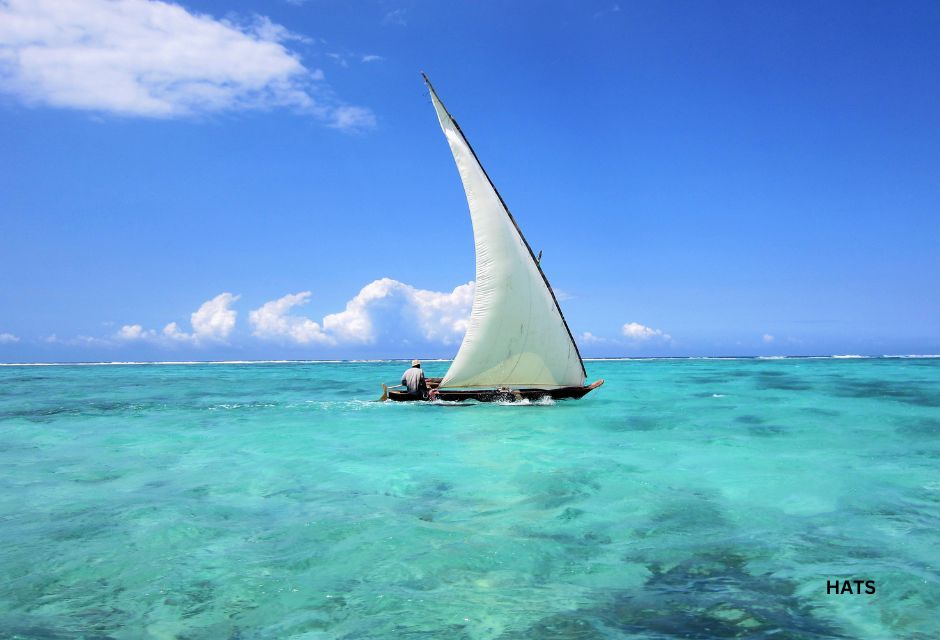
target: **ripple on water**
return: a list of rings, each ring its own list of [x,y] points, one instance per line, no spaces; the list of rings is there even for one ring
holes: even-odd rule
[[[684,362],[660,361],[589,362],[590,373],[608,383],[583,400],[546,407],[459,405],[376,403],[375,380],[395,380],[402,363],[150,366],[146,367],[44,367],[36,379],[16,379],[16,368],[0,368],[0,576],[0,637],[45,638],[473,638],[722,638],[935,637],[937,605],[936,532],[940,527],[940,418],[936,415],[940,362],[861,360]],[[870,573],[880,581],[878,596],[857,605],[835,603],[820,593],[822,576]],[[442,374],[447,363],[427,363],[430,375]]]

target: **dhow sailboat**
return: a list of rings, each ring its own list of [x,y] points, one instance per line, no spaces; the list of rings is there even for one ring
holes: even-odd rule
[[[578,399],[604,383],[603,379],[586,386],[586,371],[577,346],[550,285],[537,258],[457,123],[444,106],[426,75],[422,74],[429,91],[433,105],[459,171],[470,210],[476,252],[476,285],[469,325],[458,352],[443,378],[428,378],[429,399],[447,401],[537,400],[546,397],[554,399]],[[413,401],[420,398],[384,385],[382,400]]]

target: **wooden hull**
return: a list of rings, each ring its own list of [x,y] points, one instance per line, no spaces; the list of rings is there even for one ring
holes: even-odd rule
[[[427,381],[434,397],[426,400],[438,400],[448,402],[460,402],[468,400],[474,400],[480,402],[492,402],[496,401],[509,402],[526,400],[531,401],[536,401],[547,397],[553,400],[572,399],[580,399],[585,395],[603,384],[605,380],[599,380],[589,386],[575,387],[565,387],[554,389],[479,389],[471,390],[449,389],[436,389],[439,379]],[[402,391],[387,390],[387,399],[392,401],[411,402],[424,400]]]

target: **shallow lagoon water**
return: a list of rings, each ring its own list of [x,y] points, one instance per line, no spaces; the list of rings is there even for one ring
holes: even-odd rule
[[[395,381],[405,366],[400,362],[0,367],[0,638],[446,638],[450,639],[739,638],[937,638],[940,626],[940,358],[588,361],[589,374],[608,383],[581,401],[526,405],[375,404],[380,381]],[[875,579],[875,595],[826,594],[827,579]],[[427,373],[440,375],[448,363],[430,362]]]

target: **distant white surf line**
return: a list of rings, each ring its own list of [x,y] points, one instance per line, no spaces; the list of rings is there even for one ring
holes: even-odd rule
[[[673,360],[794,360],[841,359],[890,359],[894,358],[911,359],[921,359],[940,358],[938,354],[881,355],[837,354],[835,355],[768,355],[746,356],[657,356],[635,357],[617,357],[583,358],[584,362],[630,361]]]
[[[734,360],[755,359],[755,356],[642,356],[628,357],[624,356],[622,357],[607,357],[581,358],[585,362],[627,361],[673,360]]]
[[[0,363],[0,367],[57,366],[169,366],[213,365],[294,364],[356,364],[410,362],[410,358],[392,358],[390,359],[350,359],[284,360],[234,360],[212,361],[123,361],[101,362],[44,362]],[[583,358],[584,362],[639,361],[683,360],[770,360],[847,359],[940,359],[940,354],[907,354],[873,355],[841,354],[837,355],[791,356],[678,356],[622,357]],[[451,362],[453,359],[429,358],[421,362]]]
[[[101,362],[35,362],[13,363],[0,363],[0,366],[11,367],[40,366],[129,366],[202,365],[263,364],[337,364],[410,362],[411,358],[351,360],[332,359],[310,360],[234,360],[212,361],[123,361]],[[423,359],[422,362],[449,362],[449,359]]]
[[[152,366],[175,365],[215,365],[238,364],[278,364],[301,363],[334,363],[345,362],[340,360],[231,360],[227,361],[124,361],[102,362],[77,362],[27,363],[0,363],[0,366]]]
[[[912,354],[910,355],[884,355],[880,357],[885,358],[891,358],[914,359],[923,359],[940,358],[940,354]]]

